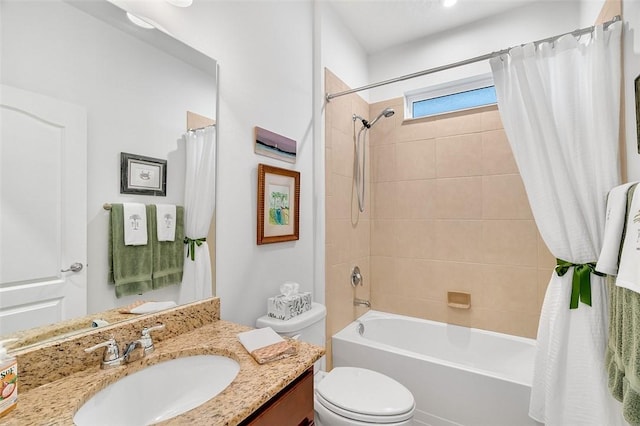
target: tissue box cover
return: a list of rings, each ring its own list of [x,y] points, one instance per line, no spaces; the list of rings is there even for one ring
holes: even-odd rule
[[[268,298],[267,302],[268,308],[268,316],[276,319],[287,320],[303,313],[311,309],[311,292],[304,292],[288,296],[280,295]]]

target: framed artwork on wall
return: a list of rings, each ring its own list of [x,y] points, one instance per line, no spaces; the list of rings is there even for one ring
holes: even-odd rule
[[[290,163],[296,163],[297,147],[297,141],[256,126],[255,129],[255,146],[254,150],[257,154],[273,158]]]
[[[263,164],[258,164],[257,227],[257,245],[295,240],[299,239],[300,172],[279,168]]]
[[[134,194],[147,195],[166,196],[166,182],[167,160],[159,159],[121,152],[121,188],[120,193],[125,194]]]

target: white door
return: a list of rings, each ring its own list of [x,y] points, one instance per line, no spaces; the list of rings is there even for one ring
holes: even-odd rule
[[[86,110],[81,107],[35,93],[0,84],[0,335],[43,325],[86,314],[87,298],[86,282],[87,232]],[[76,263],[75,271],[64,272]]]

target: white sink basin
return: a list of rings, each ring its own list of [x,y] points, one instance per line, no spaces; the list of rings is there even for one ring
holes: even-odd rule
[[[238,362],[226,357],[214,355],[196,355],[169,360],[143,369],[121,379],[105,388],[93,396],[78,410],[73,419],[75,424],[79,426],[88,425],[92,426],[103,425],[147,425],[166,420],[199,406],[220,393],[234,380],[240,369]]]

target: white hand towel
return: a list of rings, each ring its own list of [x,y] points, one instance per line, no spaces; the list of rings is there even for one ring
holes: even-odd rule
[[[617,186],[610,190],[607,200],[605,225],[604,230],[603,246],[596,266],[596,271],[610,275],[616,275],[618,272],[618,262],[623,230],[626,218],[627,196],[628,189],[637,182],[632,182]]]
[[[284,339],[280,336],[270,327],[266,327],[240,333],[237,336],[240,342],[245,348],[250,353],[258,349],[277,343],[284,341]]]
[[[241,333],[237,335],[239,341],[256,361],[258,364],[262,364],[282,359],[297,354],[297,347],[293,342],[285,340],[277,334],[270,326]]]
[[[160,204],[156,204],[157,232],[158,241],[175,241],[176,219],[176,205]]]
[[[627,214],[625,235],[617,278],[616,285],[640,293],[640,275],[639,271],[640,259],[640,190],[636,187],[631,205]]]
[[[146,208],[144,204],[138,203],[123,203],[124,225],[124,237],[125,245],[147,245],[147,227]]]
[[[130,313],[135,314],[143,314],[156,312],[167,309],[177,306],[176,302],[170,301],[166,302],[147,302],[140,305],[134,308],[130,309]]]

